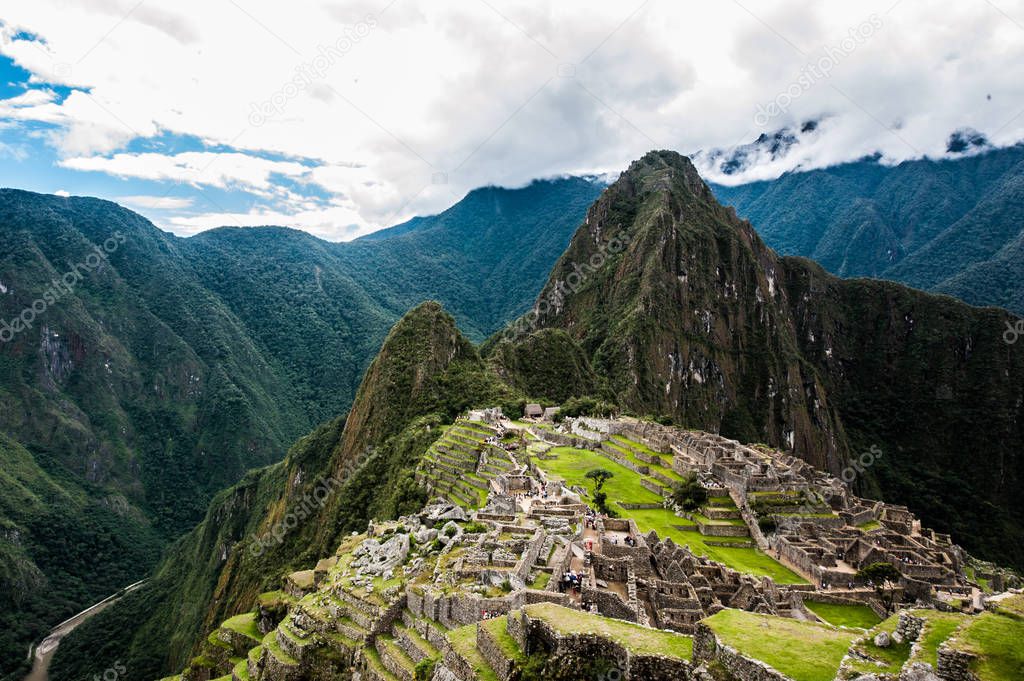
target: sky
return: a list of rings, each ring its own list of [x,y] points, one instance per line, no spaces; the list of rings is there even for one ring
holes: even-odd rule
[[[877,153],[883,163],[945,155],[954,129],[980,130],[988,147],[1015,144],[1024,136],[1024,0],[736,1],[647,0],[530,2],[511,0],[354,0],[346,2],[224,0],[4,0],[0,10],[0,186],[114,200],[145,215],[160,227],[184,236],[223,225],[286,225],[332,240],[347,240],[419,215],[438,213],[479,185],[521,186],[536,178],[578,174],[614,175],[655,147],[695,154],[706,179],[732,183],[768,178],[799,168],[823,167]],[[812,120],[819,124],[782,158],[763,158],[737,174],[724,175],[707,150],[727,149]]]

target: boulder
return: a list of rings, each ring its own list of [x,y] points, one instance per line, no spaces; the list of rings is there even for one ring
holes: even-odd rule
[[[888,632],[883,631],[874,636],[874,645],[881,648],[889,648],[892,644],[892,640]]]
[[[937,675],[933,667],[927,663],[915,662],[904,668],[900,674],[900,681],[942,681]]]
[[[361,543],[354,552],[355,559],[350,564],[362,573],[373,575],[380,575],[404,564],[408,556],[410,549],[409,534],[396,534],[382,544],[373,539],[369,539]]]
[[[421,545],[430,543],[439,536],[436,529],[421,527],[414,535],[416,542]]]

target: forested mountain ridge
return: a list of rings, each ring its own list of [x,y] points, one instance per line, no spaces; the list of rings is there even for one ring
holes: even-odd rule
[[[102,668],[113,658],[127,659],[133,678],[151,679],[187,663],[203,633],[228,616],[248,609],[260,593],[277,587],[279,575],[301,568],[331,553],[344,533],[364,530],[369,518],[392,517],[417,510],[427,500],[412,476],[417,460],[454,416],[473,404],[521,403],[522,396],[501,383],[487,368],[473,345],[458,331],[453,319],[437,303],[429,302],[415,307],[393,327],[367,371],[348,417],[331,420],[297,442],[283,461],[248,474],[241,482],[217,496],[202,524],[179,540],[152,580],[114,607],[96,616],[61,645],[53,670],[54,678],[76,678]],[[312,491],[325,483],[330,492],[292,524]]]
[[[0,637],[1,676],[18,677],[24,670],[26,648],[56,622],[147,574],[165,544],[200,522],[213,495],[238,480],[246,470],[281,459],[290,443],[315,425],[347,411],[366,368],[392,324],[414,304],[429,297],[444,300],[478,340],[526,308],[600,185],[585,179],[539,181],[518,190],[485,187],[439,215],[417,219],[422,231],[353,243],[329,243],[289,228],[218,228],[185,240],[161,231],[144,218],[109,201],[0,189],[0,317],[6,324],[0,345],[0,424],[7,439],[1,444],[11,472],[0,477],[4,500],[32,497],[33,503],[5,504],[0,510],[0,599],[5,599]],[[506,246],[521,239],[527,259]],[[71,271],[71,288],[58,283]]]
[[[1012,497],[1022,477],[1019,452],[1024,394],[1024,357],[1007,352],[1001,336],[1008,313],[992,308],[982,309],[887,282],[836,279],[808,260],[778,257],[734,211],[719,204],[687,159],[672,152],[653,152],[633,164],[590,208],[528,314],[484,344],[482,357],[437,303],[417,306],[396,325],[366,373],[347,419],[336,418],[299,440],[285,461],[254,472],[215,499],[203,523],[178,543],[151,583],[85,625],[63,644],[54,665],[55,679],[91,674],[111,656],[124,655],[141,679],[178,670],[220,620],[253,607],[254,599],[292,569],[308,568],[330,551],[341,535],[376,517],[392,517],[418,507],[423,493],[411,474],[418,460],[455,414],[469,407],[497,405],[514,412],[529,398],[553,405],[570,397],[597,397],[617,402],[620,409],[756,442],[776,444],[830,470],[841,471],[861,448],[877,445],[884,454],[878,464],[856,480],[861,489],[907,504],[983,556],[1018,564],[1022,523]],[[340,485],[304,522],[267,544],[311,487],[333,479]],[[988,467],[960,455],[965,443],[984,454]]]
[[[1024,278],[1020,277],[1024,234],[1024,144],[958,158],[909,160],[892,167],[870,159],[809,171],[788,173],[776,179],[732,186],[712,185],[721,202],[735,207],[741,216],[751,220],[766,243],[782,254],[810,257],[831,272],[844,277],[867,276],[894,280],[918,288],[953,295],[975,305],[996,305],[1024,315]]]

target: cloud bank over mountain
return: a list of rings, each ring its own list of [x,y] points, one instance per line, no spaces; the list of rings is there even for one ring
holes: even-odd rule
[[[790,0],[755,3],[565,2],[552,7],[526,2],[436,2],[427,7],[400,1],[289,4],[236,0],[220,3],[182,2],[166,8],[130,0],[92,0],[75,4],[21,0],[6,3],[0,36],[0,183],[37,190],[130,197],[162,226],[184,235],[223,224],[287,224],[330,239],[347,239],[451,205],[473,187],[488,184],[520,186],[534,178],[574,173],[616,172],[650,148],[729,150],[780,130],[794,131],[799,140],[780,155],[753,150],[730,173],[711,162],[700,167],[713,181],[736,183],[878,154],[883,162],[964,152],[950,134],[963,129],[968,151],[977,130],[989,145],[1002,146],[1024,138],[1024,1],[957,3],[870,2],[812,7]],[[811,135],[801,129],[809,120],[818,123]]]

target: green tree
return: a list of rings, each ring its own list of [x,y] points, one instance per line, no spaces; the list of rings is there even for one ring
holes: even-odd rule
[[[607,494],[602,491],[603,485],[610,478],[614,477],[613,473],[605,469],[592,469],[586,473],[585,477],[595,481],[596,485],[593,499],[600,512],[606,515],[612,515],[612,511],[607,504]]]
[[[896,567],[886,562],[876,562],[862,567],[856,574],[857,578],[869,581],[873,584],[876,594],[886,609],[887,613],[892,611],[893,603],[895,596],[895,590],[902,576]]]
[[[673,501],[687,511],[693,511],[705,504],[708,497],[707,491],[699,481],[696,472],[691,471],[685,475],[683,479],[676,487],[673,493]]]

